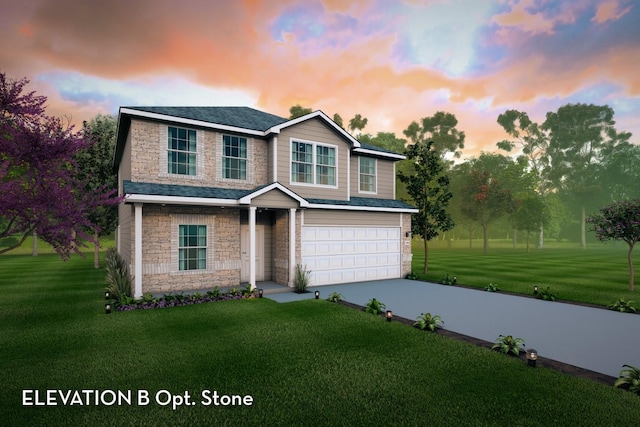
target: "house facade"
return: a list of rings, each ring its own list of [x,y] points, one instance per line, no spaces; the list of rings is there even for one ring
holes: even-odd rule
[[[418,211],[411,206],[395,199],[395,163],[405,156],[359,142],[320,111],[290,120],[246,107],[121,107],[119,114],[114,166],[119,176],[119,194],[125,198],[119,207],[119,224],[117,230],[117,250],[129,262],[134,278],[134,297],[141,297],[145,292],[162,293],[271,281],[292,287],[297,263],[311,270],[311,286],[403,277],[411,271],[411,214]]]

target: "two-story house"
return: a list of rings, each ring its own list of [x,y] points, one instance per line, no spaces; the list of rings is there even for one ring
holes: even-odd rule
[[[114,165],[119,177],[119,194],[126,198],[119,208],[117,249],[131,265],[135,285],[134,296],[139,297],[146,292],[166,292],[229,286],[266,281],[292,286],[296,264],[305,265],[311,272],[311,286],[403,277],[411,271],[411,214],[418,211],[411,206],[395,199],[395,163],[405,156],[360,142],[320,111],[291,120],[246,107],[121,107],[119,114]]]

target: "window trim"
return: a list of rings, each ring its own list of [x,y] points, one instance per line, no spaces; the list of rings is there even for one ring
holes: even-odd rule
[[[206,224],[178,224],[178,271],[206,271],[208,262],[207,256],[208,250],[208,228]],[[185,268],[181,268],[182,260],[181,254],[184,251],[188,252],[194,249],[198,250],[204,249],[204,259],[199,256],[196,258],[198,266],[195,268],[188,268],[188,261],[185,265]],[[196,239],[198,240],[203,236],[205,240],[203,245],[197,244],[193,246],[192,245],[182,246],[184,236],[188,238],[192,236],[188,234],[185,236],[180,232],[183,227],[189,228],[192,227],[196,227]],[[200,228],[204,227],[204,235],[200,236]],[[204,268],[200,268],[200,261],[204,261]],[[192,258],[187,257],[183,259],[187,261]]]
[[[187,180],[200,180],[205,179],[204,148],[204,131],[198,129],[180,126],[164,123],[159,123],[159,148],[160,150],[158,176],[161,177],[166,177],[174,179]],[[169,173],[169,150],[168,146],[169,140],[169,127],[173,127],[179,129],[185,129],[188,131],[195,131],[196,135],[195,166],[195,175]]]
[[[336,145],[327,143],[308,140],[293,137],[290,138],[288,147],[289,153],[289,182],[291,185],[317,187],[335,189],[339,188],[339,175],[338,171],[339,159],[339,147]],[[308,144],[312,145],[312,160],[311,164],[312,172],[312,182],[310,183],[293,181],[293,142]],[[317,146],[332,148],[334,152],[335,165],[333,167],[335,171],[334,178],[335,184],[322,184],[318,183],[317,170],[317,166],[328,166],[324,165],[318,164],[317,159]]]
[[[369,157],[363,156],[358,156],[358,193],[367,194],[377,194],[377,180],[378,176],[377,159]],[[373,160],[373,175],[364,174],[367,176],[373,176],[373,191],[368,191],[362,190],[362,176],[363,176],[361,167],[361,163],[362,159]]]
[[[179,214],[171,214],[171,231],[170,235],[171,245],[171,261],[169,271],[170,275],[193,275],[209,273],[215,270],[214,259],[215,242],[214,239],[215,215]],[[206,226],[206,269],[184,270],[180,270],[179,254],[180,252],[180,225],[187,225]]]
[[[240,181],[244,182],[248,181],[249,171],[249,138],[240,135],[222,134],[222,151],[221,172],[223,180]],[[226,146],[225,137],[232,138],[244,139],[245,147],[245,157],[234,157],[225,155],[226,151]],[[233,159],[241,161],[243,160],[245,165],[244,170],[244,178],[234,178],[225,176],[227,169],[225,165],[225,159]]]

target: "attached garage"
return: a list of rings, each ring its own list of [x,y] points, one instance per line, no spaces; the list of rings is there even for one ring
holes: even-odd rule
[[[394,278],[401,277],[401,227],[327,226],[303,226],[302,231],[301,254],[302,262],[311,272],[311,282],[312,286]]]

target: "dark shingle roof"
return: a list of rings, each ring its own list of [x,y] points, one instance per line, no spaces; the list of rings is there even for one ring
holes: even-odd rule
[[[236,200],[252,192],[254,190],[246,190],[222,188],[180,185],[134,182],[125,180],[123,183],[124,194],[138,194],[164,196],[189,197],[214,198]]]
[[[246,129],[260,131],[264,131],[274,126],[289,121],[287,119],[248,107],[182,107],[178,106],[170,107],[123,107],[133,110],[141,111],[194,120],[221,125],[231,126]]]
[[[260,189],[265,187],[265,184],[250,190],[231,189],[225,188],[207,187],[137,182],[132,182],[125,179],[123,186],[125,194],[137,194],[163,196],[210,198],[220,199],[237,200]],[[329,205],[334,205],[350,207],[388,208],[393,209],[415,209],[414,207],[400,200],[388,199],[370,198],[352,197],[350,201],[344,200],[320,199],[306,199],[310,204]]]
[[[396,154],[402,154],[395,151],[390,150],[370,144],[362,142],[360,142],[361,146],[362,149],[366,149],[368,150],[375,151],[383,153]]]
[[[308,203],[315,204],[340,205],[356,207],[388,208],[395,209],[415,209],[415,207],[400,200],[390,199],[371,198],[351,197],[350,200],[313,199],[307,199]]]

